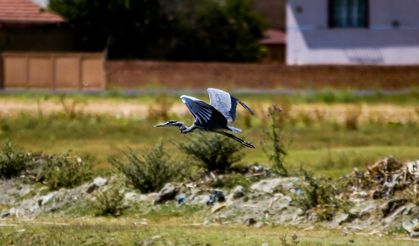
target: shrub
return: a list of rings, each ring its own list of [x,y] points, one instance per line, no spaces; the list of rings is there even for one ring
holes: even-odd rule
[[[134,187],[144,193],[158,191],[163,187],[165,183],[181,178],[183,173],[181,169],[177,167],[172,159],[171,160],[165,151],[161,140],[155,147],[145,154],[139,155],[132,149],[128,149],[128,151],[122,151],[122,157],[118,156],[111,156],[108,161],[121,172],[125,175],[128,180],[132,183]]]
[[[330,181],[322,178],[315,178],[305,170],[302,169],[303,176],[306,183],[301,186],[302,191],[300,195],[296,195],[293,200],[295,201],[297,205],[305,211],[312,209],[316,214],[320,220],[328,220],[332,219],[335,213],[339,209],[347,209],[347,203],[337,198],[337,190]]]
[[[288,171],[284,165],[284,159],[287,154],[283,140],[283,129],[284,117],[281,116],[281,109],[274,105],[269,107],[268,111],[269,123],[269,129],[266,134],[270,141],[271,145],[269,150],[266,149],[264,145],[262,145],[264,152],[271,162],[272,166],[272,170],[276,173],[282,176],[288,176]]]
[[[242,145],[224,136],[214,133],[204,133],[198,132],[192,137],[188,137],[188,140],[185,142],[177,144],[178,148],[183,152],[189,156],[194,160],[202,167],[207,171],[218,171],[223,172],[230,168],[233,164],[239,162],[243,158],[243,154],[240,153],[240,151],[243,147]]]
[[[114,186],[107,190],[102,192],[100,191],[95,195],[96,201],[93,205],[95,209],[95,214],[98,216],[103,216],[110,215],[115,217],[120,216],[125,208],[123,204],[124,194],[120,189],[120,186]]]
[[[3,146],[1,150],[0,157],[0,178],[4,178],[9,179],[18,176],[26,169],[28,164],[31,160],[31,155],[18,150],[16,146],[14,146],[12,142],[8,140]]]
[[[51,156],[46,156],[41,159],[41,164],[40,173],[38,179],[43,180],[48,186],[50,190],[56,190],[63,187],[68,188],[74,187],[90,179],[92,175],[91,171],[91,166],[87,157],[83,158],[75,155],[71,155],[70,153],[67,153],[63,155]]]

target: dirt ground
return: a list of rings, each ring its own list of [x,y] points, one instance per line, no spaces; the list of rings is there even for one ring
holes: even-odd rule
[[[399,123],[412,122],[419,122],[419,110],[417,106],[413,105],[399,105],[380,103],[382,104],[366,104],[360,105],[311,103],[309,104],[298,104],[292,105],[289,112],[291,117],[300,117],[304,115],[314,119],[328,119],[331,121],[341,122],[343,118],[347,117],[351,114],[359,114],[358,118],[360,122],[370,120]],[[114,116],[119,118],[123,117],[146,118],[151,105],[147,103],[121,102],[108,100],[98,101],[96,100],[88,102],[76,104],[74,110],[81,113],[105,115]],[[50,101],[44,101],[36,103],[29,101],[22,101],[6,99],[0,99],[0,115],[7,116],[16,115],[22,113],[35,115],[40,114],[45,115],[64,111],[64,107],[60,102]],[[170,107],[169,113],[180,114],[188,114],[187,108],[183,104],[179,102]],[[250,103],[256,111],[258,115],[264,114],[269,103]]]

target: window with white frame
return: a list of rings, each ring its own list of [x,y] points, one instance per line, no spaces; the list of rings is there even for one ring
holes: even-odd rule
[[[334,28],[364,28],[368,27],[369,9],[369,0],[329,0],[329,27]]]

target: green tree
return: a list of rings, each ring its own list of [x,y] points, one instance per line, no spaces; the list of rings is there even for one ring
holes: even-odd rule
[[[105,1],[101,0],[51,0],[49,8],[65,17],[71,26],[73,26],[81,37],[81,45],[84,49],[95,50],[107,49],[108,53],[111,58],[130,57],[150,57],[154,56],[150,52],[163,43],[165,29],[170,29],[170,24],[160,12],[160,2],[155,0],[109,0]]]
[[[81,37],[80,46],[89,50],[99,50],[106,48],[110,58],[135,58],[185,60],[253,61],[263,56],[263,50],[257,42],[263,35],[264,25],[260,18],[251,10],[250,0],[176,0],[82,0],[51,0],[49,7],[64,16],[77,31]]]

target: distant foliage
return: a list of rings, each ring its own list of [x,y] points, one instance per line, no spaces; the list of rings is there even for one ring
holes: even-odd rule
[[[93,206],[95,210],[95,214],[98,216],[104,216],[108,215],[116,217],[122,215],[122,213],[125,208],[123,204],[124,194],[121,190],[119,186],[114,186],[109,189],[105,191],[99,191],[95,196],[96,200]]]
[[[199,1],[191,0],[182,0],[180,1],[172,1],[171,5],[174,5],[169,12],[176,17],[177,22],[173,48],[169,58],[177,60],[212,60],[235,61],[254,61],[260,58],[264,55],[264,50],[258,42],[263,36],[265,26],[262,20],[252,9],[250,0],[203,0]]]
[[[75,1],[67,0],[50,0],[49,8],[65,17],[76,30],[80,48],[90,50],[101,50],[106,49],[110,58],[137,58],[160,59],[188,60],[253,61],[261,57],[265,51],[258,42],[262,37],[265,26],[260,18],[252,9],[250,0],[176,0],[80,0]]]
[[[269,107],[268,111],[269,125],[269,130],[266,131],[266,135],[270,141],[269,142],[269,148],[267,148],[263,145],[263,149],[266,155],[272,163],[272,170],[282,176],[288,176],[288,171],[284,165],[284,159],[287,154],[285,147],[283,136],[283,129],[284,119],[281,114],[282,110],[277,106],[273,105],[273,106]]]
[[[240,161],[243,157],[243,154],[239,152],[243,147],[242,145],[230,139],[219,134],[211,133],[205,133],[197,132],[192,137],[188,137],[188,140],[182,143],[177,144],[178,148],[193,159],[199,163],[205,170],[210,171],[218,171],[223,172],[230,168],[234,164]]]
[[[88,180],[92,177],[91,166],[89,162],[88,158],[83,158],[79,156],[68,153],[62,155],[44,156],[40,161],[40,171],[38,179],[46,183],[50,190],[56,190],[60,188],[71,188],[81,184]]]
[[[110,163],[126,176],[126,177],[133,185],[137,189],[145,193],[158,191],[168,182],[178,179],[182,176],[183,172],[177,164],[171,159],[169,155],[164,149],[162,141],[161,141],[153,147],[154,148],[145,153],[141,154],[136,153],[134,150],[130,149],[127,151],[122,151],[122,156],[113,156],[109,158]]]
[[[7,141],[3,146],[0,153],[0,178],[9,179],[20,175],[24,171],[31,160],[31,155],[19,150],[11,141]]]

